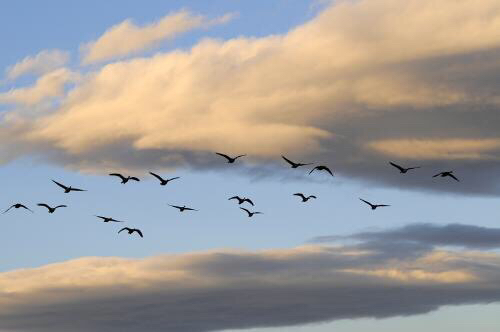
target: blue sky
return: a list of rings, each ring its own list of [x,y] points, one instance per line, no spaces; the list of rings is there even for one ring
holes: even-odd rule
[[[478,54],[488,60],[500,43],[490,36],[489,24],[481,30],[489,44],[479,46],[469,40],[460,40],[445,50],[417,48],[415,54],[425,54],[416,60],[391,48],[392,37],[380,45],[396,55],[388,60],[370,48],[383,66],[362,59],[353,72],[345,74],[349,60],[327,60],[340,57],[344,44],[333,50],[328,37],[341,24],[339,15],[354,15],[351,19],[377,20],[373,3],[336,13],[334,4],[318,1],[150,1],[146,7],[134,1],[69,3],[53,0],[49,5],[31,1],[9,2],[0,12],[0,40],[5,42],[0,57],[0,67],[6,70],[21,60],[45,50],[57,49],[69,52],[70,60],[62,66],[80,78],[65,81],[62,93],[33,103],[1,101],[14,90],[33,85],[42,74],[31,73],[0,83],[0,109],[3,113],[1,158],[4,163],[0,171],[3,187],[0,197],[4,209],[20,201],[36,212],[12,210],[1,216],[3,223],[1,273],[38,267],[84,257],[107,257],[142,258],[162,255],[213,252],[238,249],[254,253],[305,246],[313,237],[395,229],[417,223],[473,225],[492,230],[498,225],[498,179],[491,177],[499,168],[497,133],[498,110],[495,101],[470,102],[483,97],[479,89],[494,90],[496,83],[487,79],[464,83],[470,75],[487,75],[468,55]],[[161,59],[182,49],[189,58],[191,47],[207,50],[207,64],[191,69],[195,74],[214,65],[214,75],[200,74],[201,85],[193,73],[192,100],[169,104],[178,113],[169,115],[183,131],[168,136],[169,129],[150,129],[148,121],[127,123],[144,131],[142,138],[119,129],[124,118],[106,119],[106,99],[93,124],[79,114],[95,111],[77,96],[86,93],[89,100],[98,100],[106,74],[124,65]],[[480,305],[495,300],[472,299],[467,306],[445,306],[424,314],[374,319],[361,315],[356,319],[324,320],[298,327],[284,327],[280,322],[248,331],[355,331],[368,328],[377,331],[440,329],[468,332],[473,326],[481,331],[495,331],[498,304]],[[81,45],[98,40],[107,30],[129,18],[138,26],[148,25],[182,9],[212,19],[231,13],[235,14],[229,22],[193,28],[124,56],[113,56],[89,65],[82,64]],[[239,127],[243,121],[256,126],[232,131],[221,125],[210,132],[221,139],[215,144],[203,136],[204,126],[191,128],[178,114],[192,120],[191,109],[200,97],[203,103],[212,102],[199,89],[220,73],[207,95],[221,91],[222,97],[208,106],[218,110],[207,118],[207,128],[214,122]],[[337,174],[334,178],[319,172],[307,175],[309,168],[291,170],[280,158],[281,152],[296,160],[328,163]],[[364,45],[371,38],[385,38],[387,31],[375,25],[373,37],[363,25],[346,28],[345,36],[356,39],[351,45]],[[103,215],[126,221],[126,225],[142,229],[145,239],[116,234],[122,225],[101,223],[94,215]],[[190,76],[189,66],[200,61],[194,54],[192,59],[173,58],[171,82]],[[254,210],[265,212],[250,219],[228,198],[234,195],[251,197],[256,204]],[[219,151],[246,153],[253,140],[256,144],[247,158],[230,166],[213,153],[216,146]],[[350,83],[359,87],[351,91],[341,87],[338,94],[329,88],[315,87],[314,81],[326,82],[344,74],[335,87]],[[403,176],[386,163],[391,160],[424,167]],[[117,170],[139,176],[142,181],[124,184],[106,174]],[[224,96],[224,80],[237,77],[240,72],[248,74],[235,89]],[[457,170],[461,183],[430,176],[448,168]],[[438,74],[439,87],[421,87],[433,80],[434,56],[444,63]],[[181,178],[162,188],[148,171]],[[89,191],[65,194],[50,179],[85,189]],[[497,255],[497,251],[464,247],[456,250],[461,254]],[[35,204],[42,202],[69,205],[51,215]],[[471,105],[484,111],[484,127],[464,110]],[[372,212],[359,198],[392,205]],[[319,199],[303,204],[292,193],[315,194]],[[160,91],[171,89],[173,98],[184,93],[184,81]],[[180,213],[167,204],[189,205],[200,211]],[[158,115],[147,110],[154,102],[138,112],[153,124]],[[282,108],[282,96],[292,96],[308,93]],[[10,320],[4,331],[23,329],[22,325]],[[129,88],[125,85],[103,92],[113,96]],[[387,121],[400,121],[406,131],[388,127]],[[288,92],[288,80],[305,81],[303,89],[293,85]],[[235,95],[242,101],[241,111],[230,102]],[[326,53],[308,59],[315,46]],[[456,72],[456,63],[466,63],[466,72]],[[307,67],[318,68],[318,75],[309,77]],[[379,75],[391,77],[399,86],[381,80]],[[366,77],[350,82],[351,77],[367,71]],[[244,60],[245,52],[257,54],[253,60]],[[294,65],[285,70],[280,66],[289,59]],[[216,47],[199,42],[214,38]],[[139,80],[146,66],[133,72]],[[259,64],[276,55],[280,61]],[[224,41],[242,42],[234,49]],[[295,140],[296,126],[305,134]],[[293,105],[305,106],[302,116]],[[338,20],[328,26],[328,14]],[[227,56],[240,48],[243,55]],[[430,8],[416,6],[414,10],[425,12]],[[414,93],[398,89],[406,84]],[[416,33],[425,40],[429,31]],[[456,123],[444,124],[452,115]],[[393,268],[389,259],[382,268]],[[271,131],[262,120],[272,122]],[[318,43],[303,42],[318,37]],[[294,67],[307,69],[295,74]],[[231,62],[227,69],[219,63]],[[128,84],[140,91],[141,85]],[[34,133],[32,141],[24,139]],[[410,149],[418,158],[409,156]]]

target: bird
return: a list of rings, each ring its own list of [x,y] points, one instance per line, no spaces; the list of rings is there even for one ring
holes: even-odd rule
[[[264,214],[261,212],[252,212],[245,208],[241,207],[239,208],[247,212],[249,218],[250,217],[251,217],[256,214]]]
[[[123,221],[117,220],[113,218],[109,217],[99,216],[100,215],[96,215],[94,216],[103,220],[103,222],[125,222]]]
[[[164,186],[168,184],[168,182],[172,181],[173,180],[181,178],[179,177],[175,177],[167,179],[165,179],[160,176],[159,175],[152,172],[149,172],[149,174],[150,174],[156,178],[160,181],[160,185]]]
[[[53,213],[57,210],[56,209],[63,207],[68,207],[65,205],[59,205],[54,207],[50,207],[50,206],[44,203],[39,203],[36,205],[40,206],[45,207],[48,209],[48,213],[52,214]]]
[[[281,157],[289,164],[291,165],[291,168],[297,168],[301,166],[313,165],[311,164],[313,163],[296,163],[290,160],[284,156],[282,155]]]
[[[327,166],[321,165],[319,166],[317,166],[312,169],[309,173],[310,174],[315,170],[324,171],[328,172],[331,176],[334,176],[332,172]]]
[[[454,176],[453,171],[446,171],[439,173],[433,176],[433,178],[440,176],[441,177],[450,177],[452,178],[458,182],[460,182],[460,180],[456,177]]]
[[[129,180],[140,181],[140,179],[136,177],[130,176],[128,176],[126,177],[121,174],[117,173],[111,173],[108,175],[113,176],[115,176],[120,178],[121,179],[121,183],[124,184],[128,182]]]
[[[14,208],[16,209],[23,208],[33,213],[35,212],[33,211],[24,205],[20,203],[15,203],[17,204],[14,204],[8,208],[8,209],[3,212],[4,213],[8,212],[10,209]]]
[[[181,206],[171,205],[170,204],[168,205],[177,209],[179,209],[180,212],[183,212],[187,210],[190,211],[198,211],[198,210],[184,206]]]
[[[245,202],[247,202],[253,206],[254,206],[254,204],[252,200],[248,198],[242,198],[238,196],[235,196],[231,197],[227,200],[231,200],[234,199],[238,200],[238,204],[240,205],[244,203]]]
[[[125,227],[123,228],[119,231],[117,232],[119,233],[125,230],[129,233],[127,234],[134,234],[132,233],[137,232],[141,238],[143,238],[143,234],[141,230],[134,228]]]
[[[234,163],[238,158],[246,156],[246,154],[240,155],[239,155],[235,157],[234,158],[229,156],[225,154],[216,152],[216,154],[225,158],[226,158],[228,163]]]
[[[415,167],[411,167],[407,168],[403,167],[392,162],[389,162],[389,164],[393,166],[399,170],[400,172],[400,173],[404,174],[408,172],[410,170],[421,168],[420,166]]]
[[[386,207],[391,205],[381,204],[373,204],[361,198],[359,198],[360,200],[364,202],[370,206],[372,210],[374,210],[379,207]]]
[[[51,181],[53,182],[60,187],[63,188],[65,193],[68,193],[72,191],[88,191],[86,190],[81,189],[77,188],[74,188],[70,186],[69,187],[62,184],[54,180]]]
[[[312,198],[316,199],[317,197],[313,195],[310,195],[306,197],[303,193],[296,193],[292,195],[297,196],[298,196],[302,198],[302,202],[306,202],[310,199]]]

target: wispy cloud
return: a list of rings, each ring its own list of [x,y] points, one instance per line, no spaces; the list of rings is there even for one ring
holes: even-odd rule
[[[32,74],[41,75],[65,66],[69,60],[69,52],[58,50],[44,50],[34,56],[28,56],[17,63],[7,68],[6,73],[7,79],[12,80],[17,78],[26,74]]]
[[[126,20],[110,28],[101,36],[95,41],[82,45],[83,64],[89,64],[109,60],[118,57],[129,55],[152,47],[164,40],[173,38],[181,34],[193,29],[212,26],[229,22],[235,15],[231,13],[214,19],[209,19],[201,15],[196,15],[184,10],[177,12],[168,14],[156,22],[145,26],[137,26],[130,20]]]

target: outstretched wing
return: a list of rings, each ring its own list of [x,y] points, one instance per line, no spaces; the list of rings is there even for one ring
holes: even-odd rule
[[[59,205],[55,207],[55,209],[63,207],[68,207],[65,205]]]
[[[363,199],[359,198],[360,200],[367,204],[371,206],[372,206],[374,205],[369,202]]]
[[[192,208],[186,207],[185,206],[184,210],[197,211],[197,210]]]
[[[230,200],[235,199],[240,200],[240,197],[238,196],[235,196],[231,197],[227,200]]]
[[[108,175],[113,176],[115,176],[120,178],[120,179],[124,180],[126,179],[122,174],[116,173],[111,173]]]
[[[297,164],[295,163],[284,156],[282,155],[281,157],[289,164],[293,166],[294,166]]]
[[[7,212],[14,207],[16,205],[13,205],[11,206],[6,210],[2,213],[5,213]]]
[[[252,214],[248,209],[241,207],[239,208],[247,212],[247,213],[250,217]]]
[[[181,178],[179,177],[172,177],[174,178],[169,178],[168,181],[170,181],[175,180]]]
[[[314,167],[309,173],[310,174],[315,170],[319,169],[318,166]]]
[[[239,155],[235,157],[233,158],[236,159],[246,156],[246,154],[241,154],[243,155]]]
[[[254,205],[254,204],[252,200],[248,198],[245,198],[244,201],[245,201],[252,205],[253,207]]]
[[[66,190],[68,187],[54,180],[51,181],[53,182],[60,187]]]
[[[69,190],[74,191],[87,191],[87,190],[76,188],[72,188]]]
[[[142,230],[136,229],[133,230],[139,234],[142,239],[143,237],[143,233],[140,231]]]
[[[150,174],[162,182],[165,180],[160,176],[159,175],[152,172],[149,172],[149,174]]]
[[[437,177],[443,174],[442,172],[440,173],[439,173],[433,176],[433,178]]]
[[[128,230],[126,231],[131,230],[127,227],[122,228],[120,231],[117,232],[119,233],[123,231],[124,230]]]
[[[315,195],[311,195],[307,198],[312,198],[316,199],[317,197]]]
[[[396,164],[392,162],[389,162],[389,164],[398,169],[401,171],[405,171],[405,169],[399,165]]]
[[[19,206],[21,207],[33,213],[35,212],[33,211],[29,208],[22,204]]]
[[[305,199],[305,196],[301,193],[296,193],[292,195],[298,196],[304,199]]]
[[[130,177],[130,180],[139,181],[140,181],[140,179],[136,177]]]
[[[174,205],[170,205],[169,203],[169,206],[176,208],[180,210],[182,209],[182,207]]]
[[[95,217],[96,217],[104,220],[109,219],[103,216],[95,215]]]
[[[232,158],[225,154],[216,152],[216,154],[225,158],[229,161],[233,159]]]
[[[378,204],[374,206],[379,207],[387,207],[391,205],[382,204]]]
[[[328,167],[324,166],[323,169],[328,172],[331,176],[334,176],[332,172]]]
[[[452,174],[451,173],[448,175],[458,182],[460,182],[460,180]]]
[[[406,169],[409,170],[410,170],[422,168],[419,166],[415,167],[410,167]]]
[[[38,203],[37,206],[39,206],[46,207],[49,211],[51,209],[50,206],[46,205],[48,204],[42,203]]]
[[[115,222],[125,222],[123,221],[117,220],[113,218],[111,218],[110,221]]]

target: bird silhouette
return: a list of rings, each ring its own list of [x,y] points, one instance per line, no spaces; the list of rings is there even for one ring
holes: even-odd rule
[[[317,170],[320,171],[324,171],[328,172],[331,176],[334,176],[332,172],[327,166],[321,165],[319,166],[317,166],[312,169],[309,173],[310,175],[313,171]]]
[[[302,198],[302,202],[306,202],[310,199],[312,198],[316,199],[317,197],[313,195],[310,195],[306,197],[303,193],[296,193],[292,195],[297,196],[298,196]]]
[[[160,181],[160,185],[164,186],[168,184],[168,182],[172,181],[173,180],[181,178],[179,177],[175,177],[167,179],[162,178],[161,176],[152,172],[149,172],[149,174],[150,174],[156,178]]]
[[[252,200],[248,198],[242,198],[238,196],[235,196],[231,197],[227,200],[231,200],[235,199],[238,200],[238,204],[240,205],[244,203],[245,202],[247,202],[253,206],[254,206],[254,204]]]
[[[60,205],[53,207],[52,207],[47,204],[43,203],[39,203],[36,205],[47,208],[48,209],[48,213],[52,213],[51,214],[55,212],[57,208],[68,207],[65,205]]]
[[[410,170],[421,168],[420,166],[415,167],[411,167],[407,168],[403,167],[392,162],[389,162],[389,164],[396,168],[400,171],[400,173],[404,174],[408,172]]]
[[[113,218],[109,217],[99,216],[100,215],[96,215],[94,216],[103,220],[103,222],[125,222],[123,221],[117,220]]]
[[[128,182],[129,180],[140,181],[140,179],[136,177],[130,176],[128,176],[126,177],[121,174],[117,173],[111,173],[108,175],[113,176],[115,176],[120,178],[121,179],[121,183],[124,184]]]
[[[216,154],[225,158],[226,158],[228,163],[234,163],[238,158],[246,156],[246,154],[240,155],[239,155],[235,157],[234,158],[229,156],[225,154],[216,152]]]
[[[291,168],[299,168],[297,167],[303,166],[312,165],[312,163],[296,163],[294,162],[282,155],[281,157],[289,164],[291,165]]]
[[[461,182],[460,181],[455,175],[454,177],[453,171],[445,171],[440,173],[439,173],[433,176],[433,178],[438,177],[450,177],[457,181],[457,182]]]
[[[65,193],[68,193],[72,191],[87,191],[82,189],[76,188],[74,188],[70,186],[69,187],[62,184],[54,180],[51,181],[53,182],[60,187],[63,188]]]
[[[361,198],[358,198],[362,201],[370,206],[372,210],[374,210],[379,207],[386,207],[391,205],[381,204],[373,204]]]
[[[8,208],[8,209],[3,212],[4,213],[8,212],[10,209],[14,208],[16,209],[23,208],[33,213],[35,212],[33,211],[24,205],[20,203],[15,203],[17,204],[14,204]]]
[[[241,207],[239,208],[243,210],[246,212],[247,212],[249,218],[250,217],[251,217],[256,214],[264,214],[261,212],[252,212],[245,208]]]
[[[141,238],[143,238],[143,234],[141,230],[134,228],[125,227],[123,228],[119,231],[117,232],[119,233],[125,230],[129,233],[127,234],[134,234],[132,233],[137,232]]]
[[[168,205],[177,209],[181,212],[188,211],[198,211],[198,210],[184,206],[181,206],[171,205],[170,204]]]

